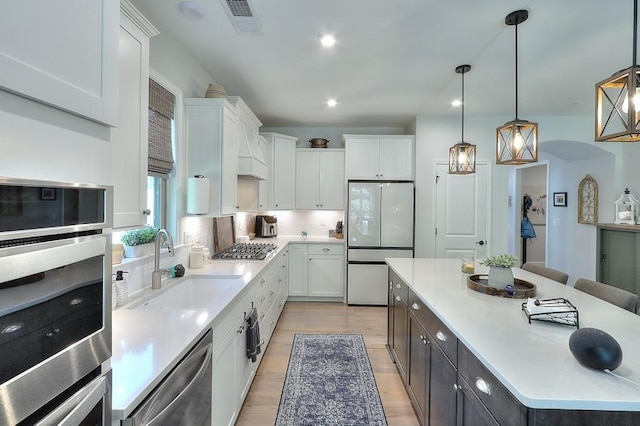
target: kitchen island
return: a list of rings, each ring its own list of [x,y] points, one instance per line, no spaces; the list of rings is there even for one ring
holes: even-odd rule
[[[569,349],[569,338],[577,327],[533,320],[530,325],[521,307],[525,299],[502,298],[479,293],[467,287],[467,276],[461,272],[460,259],[385,259],[390,268],[390,348],[414,403],[420,407],[420,398],[428,398],[421,404],[425,412],[423,423],[428,423],[429,409],[438,406],[428,397],[441,390],[452,393],[452,407],[449,412],[462,425],[461,416],[465,418],[460,389],[473,388],[472,398],[479,399],[490,414],[485,422],[473,421],[472,424],[505,424],[491,406],[491,399],[503,393],[516,403],[511,421],[523,424],[640,424],[640,386],[602,372],[584,367],[575,359]],[[572,302],[578,310],[580,328],[593,327],[607,332],[619,342],[623,353],[622,363],[613,373],[640,384],[640,317],[573,288],[514,267],[514,277],[537,285],[537,299],[562,297]],[[430,315],[445,333],[435,338],[428,334],[430,325],[425,324],[418,341],[429,347],[433,357],[444,352],[446,361],[443,365],[451,367],[451,382],[439,390],[432,376],[431,383],[417,383],[410,354],[420,348],[412,347],[411,324],[418,326],[431,320],[422,320]],[[407,335],[393,337],[394,326],[392,297],[404,298],[391,291],[399,291],[405,284],[408,288],[405,304],[407,320],[396,312],[395,334],[407,324]],[[476,266],[476,274],[486,274],[488,270]],[[427,315],[417,310],[422,304]],[[406,346],[393,350],[393,344]]]

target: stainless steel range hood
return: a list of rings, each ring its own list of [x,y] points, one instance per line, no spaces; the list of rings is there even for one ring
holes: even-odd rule
[[[268,180],[268,168],[267,161],[268,151],[262,151],[266,145],[266,140],[263,144],[263,149],[260,145],[258,130],[262,124],[243,101],[238,97],[228,97],[228,100],[235,105],[239,116],[237,137],[238,139],[238,178],[264,180]]]

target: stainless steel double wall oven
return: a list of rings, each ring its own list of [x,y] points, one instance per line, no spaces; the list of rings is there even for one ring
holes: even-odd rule
[[[29,424],[110,425],[111,421],[111,375],[110,368],[111,346],[111,264],[112,188],[106,186],[0,178],[0,425]]]

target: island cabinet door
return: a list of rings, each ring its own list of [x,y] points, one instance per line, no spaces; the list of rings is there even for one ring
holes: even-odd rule
[[[421,424],[428,425],[429,413],[429,392],[430,360],[431,348],[428,336],[426,330],[417,320],[413,313],[410,313],[408,318],[409,332],[409,358],[407,376],[407,387]]]
[[[457,374],[457,370],[453,365],[445,354],[437,344],[431,343],[430,369],[429,420],[429,425],[454,425],[456,422],[456,409],[457,397],[456,392]],[[433,337],[428,338],[433,342]]]
[[[408,310],[407,306],[400,296],[394,291],[393,306],[393,340],[391,348],[395,358],[396,364],[402,379],[406,383],[406,377],[408,357]]]
[[[458,374],[457,395],[457,405],[456,426],[499,426],[499,424],[482,403],[477,396],[472,390],[469,384]]]

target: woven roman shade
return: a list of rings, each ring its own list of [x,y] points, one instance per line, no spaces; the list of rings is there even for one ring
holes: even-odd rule
[[[159,84],[153,80],[149,78],[149,122],[148,139],[149,143],[148,148],[148,171],[165,175],[168,175],[173,170],[174,164],[172,152],[172,133],[171,122],[174,116],[175,96]]]

